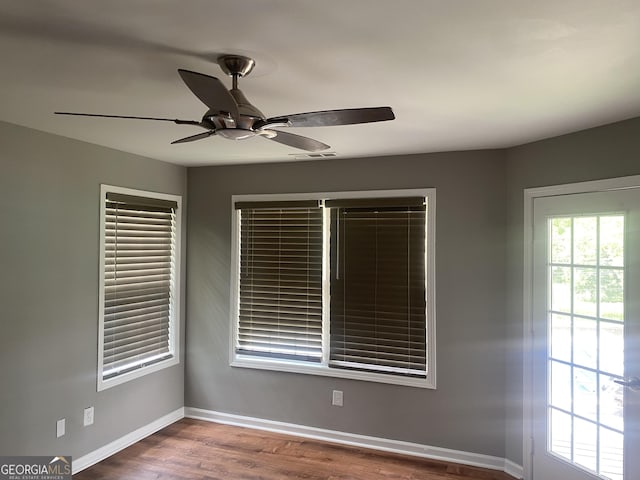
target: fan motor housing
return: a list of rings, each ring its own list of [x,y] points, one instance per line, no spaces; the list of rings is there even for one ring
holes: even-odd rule
[[[241,116],[253,117],[255,119],[266,119],[262,112],[250,103],[242,91],[238,89],[232,89],[229,91],[235,100],[238,106],[238,111]]]

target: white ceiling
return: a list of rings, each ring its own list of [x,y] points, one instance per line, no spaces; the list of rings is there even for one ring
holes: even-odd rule
[[[109,114],[152,116],[200,120],[206,109],[182,82],[176,69],[183,68],[219,77],[230,87],[230,81],[214,61],[220,53],[238,53],[254,57],[257,68],[239,84],[251,102],[269,116],[338,108],[393,106],[396,121],[350,126],[289,129],[329,144],[339,158],[506,147],[640,115],[640,0],[271,0],[4,0],[0,1],[0,120],[187,166],[294,160],[304,152],[260,138],[236,142],[216,137],[188,144],[170,145],[170,141],[202,131],[197,127],[161,122],[54,116],[56,110]]]

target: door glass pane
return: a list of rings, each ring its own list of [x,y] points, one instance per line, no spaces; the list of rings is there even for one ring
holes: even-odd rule
[[[559,217],[551,219],[551,235],[553,248],[552,251],[552,263],[557,264],[571,264],[571,241],[572,235],[571,224],[572,222],[570,217]]]
[[[550,451],[559,456],[571,461],[572,457],[572,416],[568,414],[552,408],[550,411],[550,421],[549,430],[551,435],[550,442]]]
[[[599,342],[600,364],[600,370],[621,377],[624,372],[624,325],[620,323],[606,322],[600,322],[599,330],[600,330]]]
[[[606,428],[600,427],[600,450],[599,454],[600,468],[600,472],[603,477],[615,480],[623,480],[623,450],[624,438],[622,434]]]
[[[551,293],[551,305],[552,311],[571,314],[572,313],[571,304],[571,294],[572,272],[571,267],[564,267],[554,266],[551,270],[551,280],[552,284]]]
[[[551,356],[553,359],[560,360],[567,362],[571,362],[572,357],[572,353],[571,349],[572,341],[571,316],[558,314],[552,314],[551,348]]]
[[[573,302],[575,314],[589,316],[593,317],[597,316],[597,272],[596,268],[574,268]]]
[[[576,365],[597,369],[598,345],[598,324],[597,320],[580,318],[576,318],[574,322],[574,354],[573,360]]]
[[[593,471],[597,471],[597,453],[598,433],[596,424],[577,418],[574,421],[574,462],[579,465]]]
[[[548,444],[550,452],[579,467],[603,478],[622,480],[623,464],[624,424],[623,413],[624,389],[614,382],[624,374],[624,215],[608,215],[551,218],[549,222],[548,276],[550,280],[548,368]]]
[[[574,240],[573,263],[577,265],[595,265],[597,262],[597,246],[598,230],[597,217],[574,217],[574,233],[573,238]]]
[[[551,364],[551,376],[552,392],[551,405],[562,410],[571,411],[571,366],[560,362],[552,361]]]
[[[574,413],[581,416],[589,419],[593,421],[597,420],[598,397],[597,394],[597,376],[595,372],[577,367],[574,368],[573,409]]]
[[[600,316],[604,318],[623,321],[624,317],[623,298],[624,290],[623,279],[624,273],[622,269],[617,269],[601,268],[600,272],[599,291],[599,302]]]
[[[608,375],[600,375],[600,399],[599,403],[600,415],[600,423],[621,432],[624,430],[623,405],[623,394],[624,390],[622,386],[614,382],[615,378]]]
[[[600,264],[604,266],[611,266],[624,267],[623,249],[624,229],[624,216],[620,215],[612,216],[600,217]]]

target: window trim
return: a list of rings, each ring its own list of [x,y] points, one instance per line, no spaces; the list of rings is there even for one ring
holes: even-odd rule
[[[99,202],[100,207],[99,244],[98,321],[97,385],[98,392],[172,366],[180,364],[180,334],[181,276],[180,272],[181,260],[182,204],[182,197],[178,195],[147,191],[109,185],[101,183]],[[169,351],[171,357],[153,364],[135,369],[108,379],[103,379],[104,329],[105,279],[105,237],[106,197],[108,193],[115,193],[177,202],[175,217],[174,265],[173,300],[170,305],[169,332]]]
[[[431,188],[412,189],[298,193],[281,194],[232,195],[231,209],[232,219],[230,305],[231,327],[229,349],[229,358],[230,366],[237,367],[325,376],[432,389],[436,389],[436,343],[435,272],[435,236],[436,188]],[[398,197],[410,197],[421,196],[426,198],[427,206],[425,260],[426,329],[427,341],[427,378],[414,378],[362,371],[332,368],[328,367],[329,285],[328,269],[323,267],[323,355],[321,365],[308,362],[256,357],[248,355],[237,354],[235,350],[238,330],[240,266],[240,225],[238,213],[234,206],[238,202],[309,200]],[[324,264],[328,261],[328,238],[330,233],[327,227],[329,210],[325,210],[325,219]]]

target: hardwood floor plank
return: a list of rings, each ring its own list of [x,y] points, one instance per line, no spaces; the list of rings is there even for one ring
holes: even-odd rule
[[[75,475],[73,480],[304,480],[514,480],[509,475],[497,471],[343,445],[191,419],[182,419],[99,463]]]

